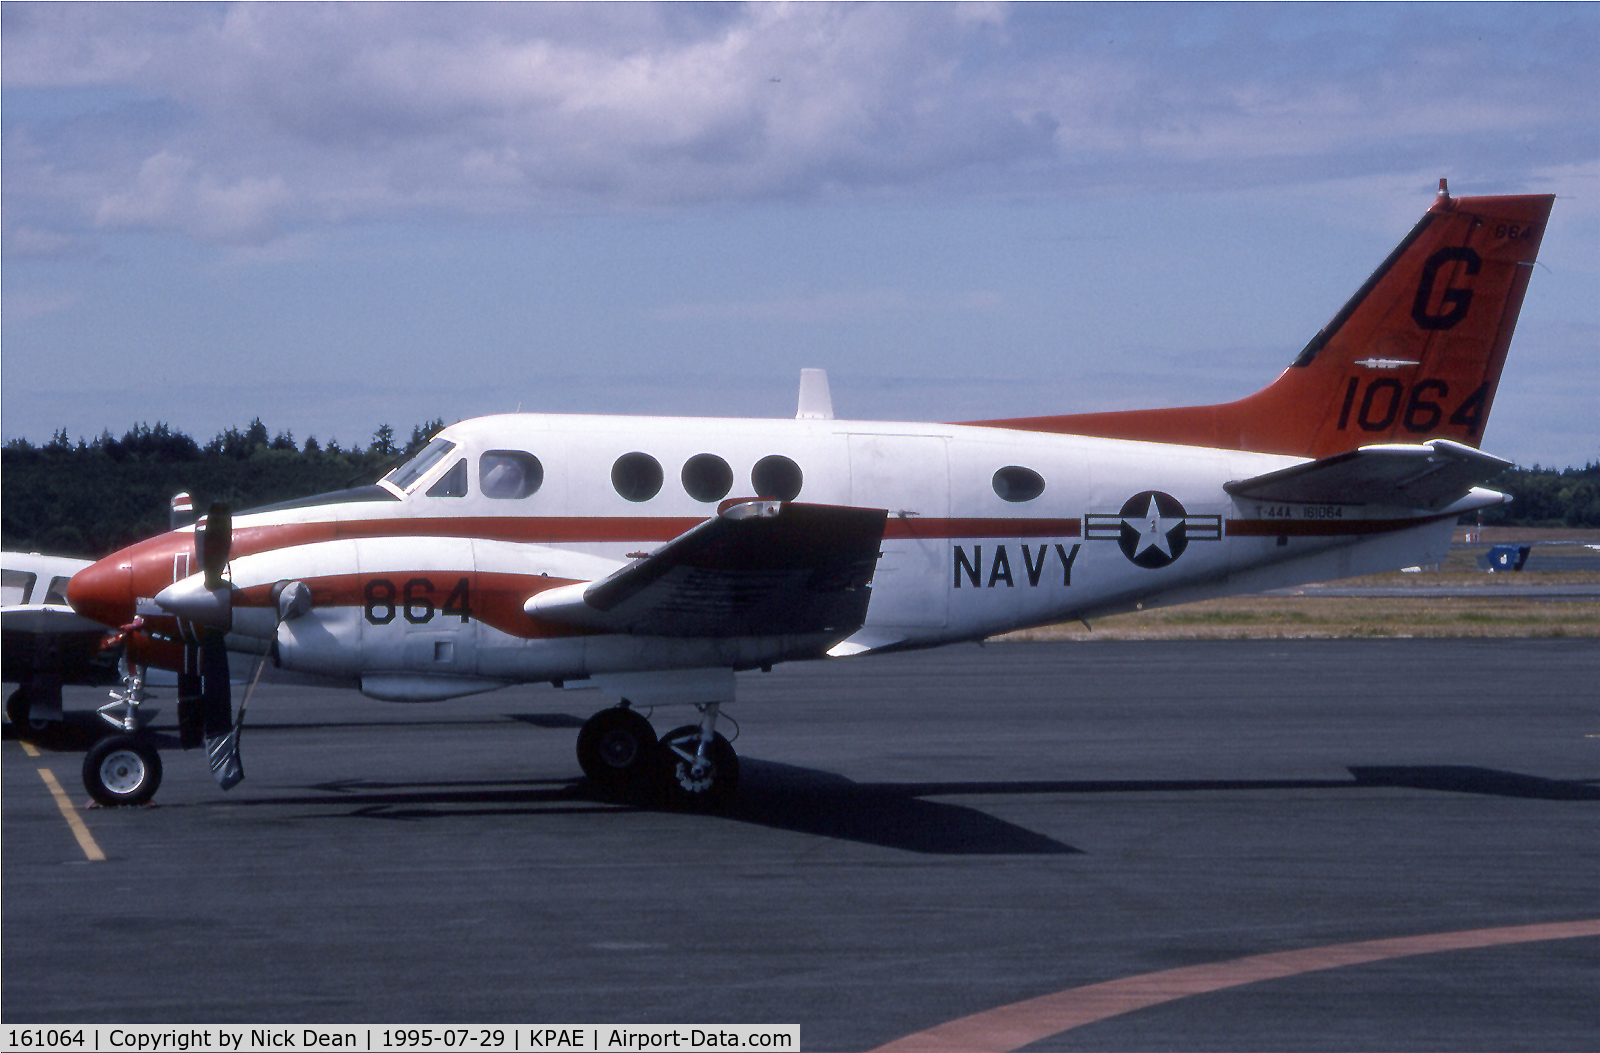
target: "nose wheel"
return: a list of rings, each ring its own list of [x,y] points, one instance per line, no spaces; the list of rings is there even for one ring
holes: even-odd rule
[[[83,782],[94,801],[104,806],[141,805],[151,799],[159,787],[162,776],[162,764],[157,750],[142,738],[130,735],[112,735],[100,740],[87,753],[83,767]]]

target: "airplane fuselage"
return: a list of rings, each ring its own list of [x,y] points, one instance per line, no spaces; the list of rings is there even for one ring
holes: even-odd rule
[[[230,579],[235,593],[230,648],[270,647],[283,668],[359,681],[374,696],[406,700],[438,699],[518,682],[580,679],[599,671],[758,667],[793,660],[980,639],[1018,628],[1438,560],[1446,550],[1456,509],[1422,516],[1412,509],[1254,501],[1229,497],[1222,484],[1301,463],[1303,458],[958,425],[880,422],[515,414],[466,420],[440,432],[424,470],[399,469],[376,486],[234,516]],[[524,611],[528,599],[547,590],[602,578],[715,514],[732,500],[757,497],[888,510],[864,625],[845,633],[700,637],[587,630]],[[195,528],[188,526],[127,550],[123,597],[151,622],[163,617],[152,598],[194,573]],[[291,579],[310,588],[312,610],[280,625],[271,587]]]
[[[992,420],[961,425],[835,420],[823,375],[803,372],[795,420],[504,415],[455,423],[376,485],[234,515],[215,504],[205,520],[114,554],[73,577],[68,596],[75,610],[112,626],[127,624],[130,665],[178,669],[180,740],[204,746],[223,789],[243,778],[230,692],[229,652],[256,651],[292,671],[338,678],[396,702],[441,699],[520,682],[588,681],[622,700],[585,721],[576,749],[587,777],[611,789],[655,783],[677,804],[723,800],[738,785],[738,757],[715,727],[740,669],[981,639],[1022,627],[1442,561],[1458,515],[1505,499],[1478,486],[1511,466],[1478,448],[1553,200],[1550,194],[1453,199],[1442,180],[1435,202],[1390,255],[1272,384],[1230,404]],[[153,793],[159,762],[149,745],[127,735],[90,754],[85,783],[102,803],[135,803]],[[660,734],[634,706],[695,705],[699,722]],[[124,728],[132,732],[140,682],[130,671]]]

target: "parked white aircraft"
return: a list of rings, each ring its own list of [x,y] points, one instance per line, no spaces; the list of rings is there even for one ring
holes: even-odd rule
[[[35,733],[63,721],[62,690],[63,685],[104,686],[122,681],[121,650],[108,626],[75,613],[66,599],[71,577],[93,564],[91,560],[32,552],[0,551],[0,625],[3,629],[3,655],[0,666],[4,681],[19,685],[6,699],[5,713],[14,725],[28,725]],[[177,493],[171,500],[169,525],[174,529],[195,522],[189,493]],[[121,707],[110,705],[100,708],[108,723],[131,731],[135,725],[109,712]],[[173,678],[159,669],[145,683],[171,687]]]
[[[99,644],[109,634],[106,626],[73,612],[66,598],[70,578],[92,561],[37,553],[0,552],[0,663],[5,681],[19,685],[6,699],[5,712],[14,725],[30,724],[36,728],[62,720],[62,684],[103,684],[115,682],[114,659],[101,657]]]
[[[227,680],[227,650],[256,650],[284,669],[338,678],[381,700],[432,701],[524,682],[594,683],[625,700],[592,716],[578,736],[579,764],[593,780],[616,787],[651,779],[675,802],[721,800],[738,782],[737,757],[715,727],[740,670],[976,640],[1022,627],[1442,561],[1458,515],[1507,499],[1477,486],[1507,465],[1477,450],[1553,197],[1451,198],[1441,180],[1440,195],[1415,228],[1274,383],[1245,400],[1214,406],[948,424],[834,420],[823,376],[805,373],[796,420],[500,415],[458,422],[375,485],[233,515],[215,505],[201,526],[177,529],[109,556],[73,578],[69,596],[76,611],[128,630],[130,655],[180,670],[180,722],[190,744],[204,738],[224,788],[242,778]],[[139,801],[153,792],[154,751],[135,737],[120,737],[92,756],[86,780],[100,800]],[[635,706],[695,704],[700,718],[660,738]]]

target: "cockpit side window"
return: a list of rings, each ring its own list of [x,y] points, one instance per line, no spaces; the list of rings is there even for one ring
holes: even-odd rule
[[[386,477],[386,481],[402,490],[408,489],[455,448],[456,444],[444,438],[435,438],[412,458],[395,469]]]
[[[522,451],[494,450],[480,455],[479,482],[481,495],[494,499],[520,499],[531,495],[539,489],[543,481],[543,470],[540,461],[533,455]]]
[[[43,603],[68,606],[67,593],[70,577],[64,576],[57,576],[52,578]]]
[[[461,458],[427,490],[427,497],[463,497],[467,495],[468,473],[466,458]]]
[[[6,569],[0,572],[0,589],[3,589],[3,602],[5,606],[24,605],[28,604],[37,578],[35,573]]]

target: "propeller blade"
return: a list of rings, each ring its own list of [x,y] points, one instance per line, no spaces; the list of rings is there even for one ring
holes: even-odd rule
[[[177,714],[181,747],[186,750],[200,746],[204,740],[203,679],[201,673],[200,648],[196,644],[186,643],[183,648],[183,663],[178,675],[177,692]]]
[[[238,743],[238,729],[233,720],[228,654],[225,645],[226,634],[220,629],[208,628],[202,632],[200,647],[201,671],[201,705],[205,744],[212,773],[223,790],[229,789],[244,778]]]
[[[224,585],[222,573],[228,563],[231,553],[231,511],[225,503],[213,503],[210,508],[201,532],[196,534],[197,555],[204,571],[204,581],[207,590],[216,590]]]

